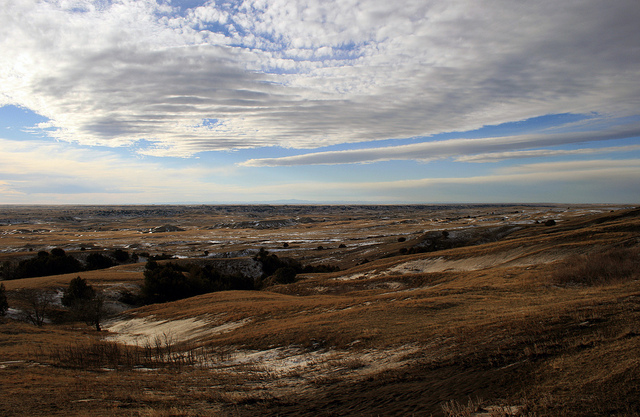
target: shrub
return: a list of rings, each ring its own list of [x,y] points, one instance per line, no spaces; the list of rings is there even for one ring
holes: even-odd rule
[[[275,255],[276,254],[271,254],[262,247],[254,259],[260,262],[262,266],[263,274],[262,278],[265,278],[274,274],[279,268],[290,267],[297,271],[295,272],[300,272],[302,268],[299,262],[295,260],[290,258],[286,258],[282,259]]]
[[[23,289],[16,292],[16,297],[20,303],[24,306],[23,313],[27,320],[38,326],[42,326],[52,307],[54,298],[54,294],[52,292],[33,289]]]
[[[71,273],[82,271],[82,267],[79,261],[72,256],[68,255],[60,248],[51,250],[51,254],[45,251],[40,251],[35,258],[27,259],[20,262],[13,273],[15,279]]]
[[[113,257],[117,262],[122,263],[127,262],[130,258],[130,256],[128,252],[121,249],[116,249],[113,253]]]
[[[192,286],[187,282],[184,268],[174,263],[168,263],[164,265],[159,265],[154,259],[147,262],[144,274],[144,283],[141,289],[143,298],[149,303],[173,301],[193,295]]]
[[[441,404],[442,411],[446,417],[463,417],[476,415],[476,413],[482,410],[482,400],[478,398],[475,401],[469,398],[467,404],[453,400],[446,402]]]
[[[93,253],[88,255],[86,259],[87,264],[86,269],[89,270],[105,269],[114,266],[115,262],[110,258],[102,254],[98,253]]]
[[[4,261],[0,266],[0,280],[8,280],[15,279],[16,265],[13,263],[9,261]]]
[[[78,276],[70,281],[69,286],[64,292],[61,301],[63,305],[72,308],[79,304],[92,299],[96,297],[96,293],[92,286],[88,284],[86,280]]]
[[[139,306],[143,305],[145,300],[142,299],[141,295],[133,292],[127,289],[125,289],[120,291],[120,294],[117,300],[123,303],[134,306]]]
[[[283,267],[275,271],[274,276],[274,282],[282,284],[287,284],[295,282],[296,274],[296,270],[291,267]]]
[[[64,257],[66,254],[64,250],[60,248],[55,248],[51,250],[51,255],[55,257]]]
[[[310,265],[303,266],[299,261],[291,258],[278,258],[276,255],[272,254],[262,248],[254,259],[261,262],[263,271],[262,279],[264,279],[275,274],[278,270],[288,268],[292,270],[295,274],[302,273],[319,273],[340,271],[340,268],[336,266],[324,265],[318,265],[314,266]],[[284,283],[280,281],[276,277],[276,282]],[[322,246],[318,246],[319,250],[321,250]],[[287,274],[291,274],[291,272],[287,272]]]
[[[215,291],[234,290],[249,290],[254,288],[253,279],[238,275],[228,275],[219,273],[210,265],[202,267],[197,265],[182,265],[170,262],[162,265],[151,259],[147,263],[144,275],[144,283],[141,289],[142,300],[146,303],[153,303],[173,301]]]
[[[175,258],[172,255],[164,253],[163,253],[159,255],[155,255],[149,256],[148,255],[149,259],[156,260],[166,260]]]
[[[640,248],[620,248],[611,250],[604,252],[592,253],[585,255],[579,255],[570,257],[560,264],[553,276],[553,281],[558,284],[601,285],[623,281],[636,278],[640,276]]]
[[[69,307],[77,319],[85,321],[89,325],[94,325],[97,331],[101,331],[101,323],[105,313],[104,308],[104,301],[102,295],[97,293],[91,285],[87,284],[86,280],[78,277],[70,281],[69,286],[64,292],[61,300],[63,305]]]

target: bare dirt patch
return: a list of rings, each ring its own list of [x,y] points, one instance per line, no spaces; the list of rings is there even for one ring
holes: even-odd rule
[[[129,345],[143,346],[147,344],[152,344],[157,339],[171,341],[175,343],[188,341],[232,331],[246,324],[250,319],[235,322],[231,322],[215,325],[214,321],[200,318],[179,319],[171,320],[155,320],[151,315],[143,318],[136,318],[122,319],[105,324],[104,329],[112,334],[105,339]]]

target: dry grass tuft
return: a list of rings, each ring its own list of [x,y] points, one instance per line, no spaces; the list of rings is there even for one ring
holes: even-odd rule
[[[561,285],[585,285],[589,286],[602,285],[617,283],[639,278],[640,276],[640,248],[636,247],[634,248],[620,248],[614,249],[604,252],[599,252],[582,255],[576,255],[567,259],[559,265],[553,277],[554,283]]]
[[[470,417],[474,415],[478,412],[482,410],[482,401],[479,397],[473,400],[469,397],[467,404],[463,403],[453,400],[448,401],[442,404],[441,407],[445,417]]]
[[[36,354],[38,360],[49,361],[55,365],[62,367],[86,369],[101,369],[105,368],[118,370],[140,368],[165,368],[180,369],[186,366],[201,365],[219,358],[219,352],[203,347],[197,347],[175,342],[170,336],[165,335],[162,337],[158,337],[142,346],[130,346],[110,341],[99,340],[88,342],[82,342],[61,346],[42,348]]]

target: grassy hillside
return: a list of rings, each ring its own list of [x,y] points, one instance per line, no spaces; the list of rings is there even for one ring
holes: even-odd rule
[[[438,415],[536,415],[541,416],[636,415],[640,414],[640,210],[627,210],[565,219],[554,226],[530,224],[490,242],[423,253],[392,257],[400,242],[387,242],[369,262],[335,273],[300,275],[295,283],[270,287],[265,290],[220,292],[129,310],[118,316],[100,334],[82,323],[45,324],[42,328],[7,318],[0,323],[0,412],[4,415],[227,415],[231,416]],[[141,265],[128,265],[82,275],[94,285],[133,284],[142,282]],[[60,288],[75,275],[5,281],[11,303],[13,292],[22,288]]]

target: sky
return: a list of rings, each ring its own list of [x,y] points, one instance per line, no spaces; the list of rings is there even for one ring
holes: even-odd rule
[[[527,0],[212,0],[3,0],[0,5],[0,204],[335,203],[639,203],[640,189],[640,4],[637,0]]]

